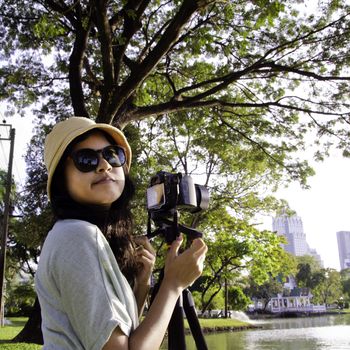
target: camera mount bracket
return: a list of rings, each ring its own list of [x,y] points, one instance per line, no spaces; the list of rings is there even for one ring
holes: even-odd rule
[[[184,323],[183,318],[185,313],[193,337],[198,350],[208,350],[200,324],[197,315],[192,295],[189,289],[187,287],[182,293],[177,301],[170,321],[168,327],[168,350],[186,350]],[[156,224],[158,227],[155,231],[151,232],[151,215],[149,214],[148,218],[147,237],[150,239],[158,235],[162,235],[169,246],[172,243],[180,233],[184,233],[192,240],[196,238],[200,238],[204,235],[193,228],[178,223],[178,212],[174,209],[173,217],[173,221],[166,218],[156,218]],[[164,266],[160,273],[159,278],[153,289],[151,297],[151,303],[152,303],[161,285],[164,275]]]
[[[152,232],[151,227],[151,216],[148,214],[147,234],[147,238],[151,239],[159,235],[163,236],[167,244],[171,244],[176,238],[180,233],[183,233],[187,236],[192,240],[196,238],[200,238],[204,235],[201,232],[195,229],[179,223],[178,220],[178,211],[175,210],[173,214],[173,219],[172,221],[166,218],[157,218],[156,220],[152,219],[157,223],[158,228]]]

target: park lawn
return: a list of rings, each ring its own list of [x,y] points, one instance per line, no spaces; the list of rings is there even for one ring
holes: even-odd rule
[[[27,322],[27,318],[23,317],[15,317],[13,318],[9,318],[12,324],[0,328],[0,349],[3,350],[38,350],[42,348],[40,345],[33,344],[19,343],[10,343],[9,341],[15,337],[21,330],[26,322]]]
[[[10,343],[9,341],[15,337],[20,331],[23,327],[27,320],[27,318],[23,317],[18,317],[14,318],[9,318],[12,324],[4,327],[0,328],[0,346],[1,350],[37,350],[42,349],[40,345],[33,344],[19,343]],[[243,322],[233,319],[199,319],[202,328],[208,330],[218,330],[228,328],[238,328],[248,325],[247,323]],[[185,319],[185,328],[189,329],[189,325]]]
[[[249,325],[248,323],[234,319],[214,318],[199,318],[199,321],[202,328],[214,329],[231,327],[229,328],[238,328]],[[188,328],[188,324],[186,319],[185,323],[185,327]]]

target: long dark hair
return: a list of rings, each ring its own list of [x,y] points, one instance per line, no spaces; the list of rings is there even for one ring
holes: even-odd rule
[[[64,174],[65,162],[73,147],[94,133],[99,132],[112,144],[116,142],[107,134],[101,130],[96,129],[83,134],[72,141],[63,154],[53,176],[51,187],[51,205],[54,216],[56,220],[69,219],[77,219],[87,221],[98,226],[106,238],[111,248],[121,270],[132,286],[137,272],[137,264],[135,260],[133,242],[132,238],[133,224],[132,216],[130,208],[130,203],[135,191],[133,183],[129,175],[126,167],[124,167],[125,181],[124,189],[120,197],[108,208],[101,206],[88,205],[79,203],[72,199],[68,192]]]

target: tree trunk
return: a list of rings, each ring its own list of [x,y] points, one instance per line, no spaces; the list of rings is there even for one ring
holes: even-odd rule
[[[224,317],[227,318],[228,318],[228,289],[227,278],[225,278],[224,283],[224,287],[225,303],[225,307],[224,305],[225,310]]]
[[[207,309],[209,306],[211,302],[214,298],[221,290],[221,284],[220,287],[217,291],[212,294],[207,302],[203,307],[204,301],[203,303],[204,297],[204,295],[202,295],[202,307],[201,312],[204,313]]]
[[[43,343],[43,338],[41,328],[41,311],[39,302],[37,297],[34,304],[33,310],[27,322],[22,330],[11,342],[21,342],[34,343],[42,345]]]
[[[272,299],[268,298],[265,300],[265,304],[263,310],[265,312],[269,302],[269,301]]]

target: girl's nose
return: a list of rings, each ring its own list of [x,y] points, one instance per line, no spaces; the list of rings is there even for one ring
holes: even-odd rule
[[[102,157],[102,155],[100,155],[100,157],[98,165],[96,169],[96,172],[100,172],[109,171],[113,168],[112,167],[107,160]]]

